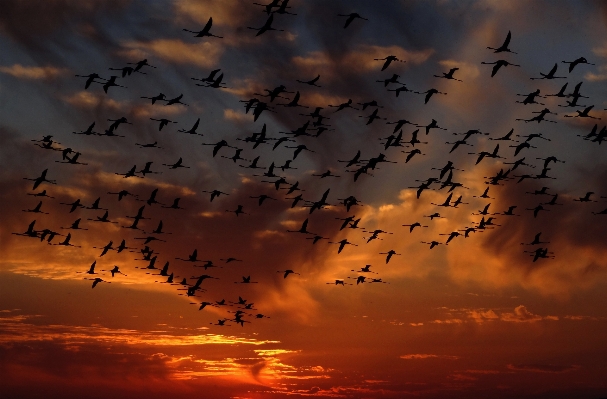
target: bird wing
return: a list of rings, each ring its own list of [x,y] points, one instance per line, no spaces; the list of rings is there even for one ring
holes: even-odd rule
[[[511,38],[511,32],[509,31],[504,42],[502,46],[503,49],[507,48],[510,42]]]

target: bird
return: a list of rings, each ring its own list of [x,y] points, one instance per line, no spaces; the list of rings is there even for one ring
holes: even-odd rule
[[[142,96],[139,98],[150,99],[152,104],[155,104],[157,100],[158,101],[166,101],[166,95],[162,93],[159,93],[158,95],[150,97],[146,96]],[[159,121],[161,122],[161,126],[159,130],[162,130],[162,125],[163,119],[159,119],[149,118],[152,120]]]
[[[96,260],[92,262],[92,263],[89,267],[89,269],[85,272],[76,272],[79,273],[94,274],[98,274],[95,271],[96,264]]]
[[[251,281],[251,277],[250,275],[248,276],[242,276],[242,281],[238,282],[236,282],[234,283],[246,284],[259,283],[256,281]]]
[[[181,157],[173,164],[161,164],[164,166],[168,166],[170,169],[185,168],[189,169],[191,167],[183,165],[183,161]]]
[[[582,197],[580,197],[576,199],[573,199],[573,201],[584,202],[597,202],[590,199],[590,197],[594,194],[596,194],[593,192],[588,192]]]
[[[213,202],[213,200],[223,194],[224,195],[229,195],[229,194],[218,190],[214,190],[210,191],[203,190],[200,192],[210,193],[210,202]]]
[[[571,73],[576,66],[580,64],[586,64],[595,66],[594,65],[596,64],[590,63],[584,57],[580,57],[572,61],[562,61],[562,63],[570,64],[569,65],[569,73]]]
[[[495,62],[481,62],[481,64],[494,65],[492,69],[491,77],[494,77],[501,67],[506,67],[511,65],[513,66],[520,67],[520,65],[511,63],[505,60],[499,60]]]
[[[381,254],[385,254],[386,256],[386,258],[385,263],[388,264],[392,257],[392,256],[397,255],[403,255],[401,254],[396,253],[396,251],[392,250],[388,250],[390,251],[379,253]]]
[[[98,132],[94,132],[93,129],[95,125],[95,122],[93,122],[86,130],[79,132],[72,132],[73,134],[84,135],[96,135],[100,134]]]
[[[279,5],[277,10],[273,11],[273,13],[284,15],[284,14],[291,15],[297,15],[297,14],[286,11],[287,8],[291,8],[288,5],[289,0],[282,0],[282,3]]]
[[[334,285],[340,285],[344,286],[347,285],[351,285],[353,284],[348,284],[342,279],[335,279],[334,282],[328,282],[325,284]]]
[[[456,81],[463,82],[462,80],[454,78],[453,75],[455,72],[459,70],[458,66],[453,68],[451,68],[448,72],[444,73],[443,71],[442,76],[436,75],[433,76],[435,77],[442,78],[450,80],[454,80]]]
[[[34,208],[30,209],[22,210],[23,212],[38,213],[46,214],[48,215],[49,213],[41,211],[42,201],[40,201]]]
[[[367,21],[369,20],[361,16],[357,13],[351,13],[349,14],[338,14],[338,16],[344,17],[348,17],[346,20],[346,21],[343,28],[347,28],[356,18],[364,20]]]
[[[308,81],[296,80],[296,82],[309,85],[312,86],[319,87],[323,87],[316,84],[320,78],[320,75],[317,75],[316,77]]]
[[[29,237],[38,238],[38,230],[37,232],[34,228],[36,221],[37,220],[33,220],[28,226],[27,230],[23,233],[14,233],[14,232],[11,234]]]
[[[126,276],[126,275],[119,270],[119,266],[115,265],[114,266],[111,270],[107,270],[109,272],[111,273],[112,277],[114,277],[116,273],[117,274],[122,274]],[[106,270],[102,270],[102,271],[106,271]]]
[[[180,94],[180,95],[174,98],[166,100],[166,102],[165,106],[167,106],[175,104],[181,104],[185,106],[188,106],[188,104],[181,102],[182,97],[183,99],[183,94]]]
[[[35,190],[44,182],[51,184],[57,184],[55,180],[50,180],[46,178],[47,172],[48,174],[48,169],[43,170],[43,171],[39,177],[35,178],[23,178],[26,180],[34,181],[33,185],[32,190]]]
[[[430,245],[430,249],[432,249],[437,246],[443,244],[437,241],[425,242],[427,241],[425,241],[420,242],[426,244]]]
[[[401,226],[408,227],[409,227],[409,230],[411,234],[415,228],[418,227],[429,227],[420,224],[422,223],[416,222],[411,224],[405,224]]]
[[[237,209],[232,211],[233,210],[226,210],[226,212],[233,212],[235,213],[237,217],[241,214],[247,214],[248,216],[248,213],[245,213],[243,210],[243,205],[237,205]]]
[[[93,279],[87,279],[93,281],[92,286],[91,288],[95,288],[100,282],[112,283],[107,281],[106,281],[98,277]]]
[[[336,242],[328,242],[331,244],[338,244],[339,246],[337,254],[341,253],[345,246],[348,245],[359,246],[350,242],[346,239],[343,239],[343,240]]]
[[[511,33],[509,30],[506,38],[501,46],[496,48],[488,47],[486,48],[489,49],[494,50],[494,53],[505,52],[509,52],[514,54],[518,54],[509,49],[508,47],[511,40]]]
[[[529,79],[533,80],[550,79],[556,79],[567,78],[565,77],[561,77],[555,76],[556,70],[557,72],[558,65],[559,64],[555,63],[552,69],[546,74],[540,72],[541,78],[535,78],[533,77]]]
[[[215,88],[224,88],[226,87],[225,83],[223,83],[224,74],[222,73],[215,79],[210,81],[205,84],[198,84],[197,82],[196,86],[206,87]]]
[[[93,82],[102,84],[102,88],[107,95],[109,87],[116,87],[127,88],[126,86],[120,85],[116,83],[116,78],[117,80],[118,76],[113,75],[105,82]]]
[[[551,243],[549,242],[545,242],[541,241],[540,237],[542,233],[540,232],[535,235],[533,240],[529,243],[521,243],[521,245],[537,245]]]
[[[86,77],[87,79],[85,83],[85,90],[89,88],[91,83],[95,82],[96,83],[101,83],[103,82],[99,82],[95,79],[104,80],[108,80],[104,78],[102,78],[96,73],[92,73],[88,75],[74,75],[77,77]]]
[[[68,233],[65,239],[60,243],[55,244],[55,245],[68,246],[79,248],[81,247],[71,244],[70,239],[71,241],[71,233]]]
[[[271,14],[264,24],[260,28],[248,27],[246,28],[258,31],[256,35],[254,36],[259,36],[264,33],[271,30],[280,31],[285,31],[280,29],[276,29],[271,26],[273,22],[273,18],[274,14]]]
[[[352,270],[350,271],[355,271],[361,273],[372,273],[377,274],[377,273],[370,271],[371,264],[367,264],[359,270]]]
[[[593,105],[585,108],[584,110],[580,111],[576,111],[577,113],[577,115],[564,115],[564,117],[574,117],[587,118],[599,120],[602,118],[591,116],[590,117],[589,112],[593,109],[594,105]]]
[[[302,224],[299,230],[287,230],[287,232],[292,232],[306,234],[310,234],[315,235],[315,233],[309,232],[307,229],[307,227],[309,219],[307,217]]]
[[[182,129],[178,130],[179,132],[196,135],[201,135],[201,136],[203,135],[196,132],[200,122],[200,118],[198,118],[191,129],[187,130]]]
[[[406,62],[406,61],[398,59],[395,55],[389,55],[384,58],[378,59],[373,59],[376,61],[384,61],[384,62],[382,66],[381,71],[383,71],[393,62]]]
[[[271,2],[267,4],[254,3],[252,4],[262,6],[267,14],[271,14],[273,8],[278,8],[280,5],[280,0],[271,0]]]
[[[213,20],[211,16],[201,31],[193,31],[186,29],[182,30],[188,32],[192,33],[196,33],[194,37],[204,37],[209,36],[207,37],[223,38],[210,33],[211,26],[212,28]]]
[[[285,270],[277,271],[277,273],[284,273],[283,278],[284,279],[286,279],[288,275],[292,274],[296,274],[299,275],[301,274],[293,271],[294,270],[289,269]]]
[[[215,81],[215,77],[218,72],[222,70],[220,69],[213,69],[206,78],[198,79],[200,78],[191,78],[191,80],[194,80],[199,81],[205,83],[211,83]]]

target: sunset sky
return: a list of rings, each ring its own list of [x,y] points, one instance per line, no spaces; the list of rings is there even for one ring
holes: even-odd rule
[[[600,145],[607,120],[607,3],[599,1],[400,1],[290,0],[284,9],[271,8],[272,29],[255,36],[271,16],[251,0],[89,0],[2,1],[0,26],[0,398],[277,398],[296,397],[367,398],[607,398],[607,144]],[[401,145],[386,145],[398,120],[404,120]],[[183,95],[181,105],[149,100],[162,92],[167,100]],[[450,161],[453,186],[440,188],[450,173],[438,176]],[[251,136],[265,128],[267,139],[255,148]],[[195,37],[206,25],[212,16],[211,36]],[[267,94],[282,84],[286,90],[272,101]],[[348,211],[342,202],[351,195],[359,202]],[[159,272],[168,261],[172,284]],[[503,44],[510,31],[509,51],[493,52]],[[527,122],[544,109],[550,110],[543,120]],[[119,87],[101,87],[114,74]],[[524,104],[527,95],[539,89],[535,102]],[[228,143],[213,156],[213,146],[223,139]],[[507,60],[492,78],[493,62]],[[327,190],[326,206],[312,209]],[[468,131],[480,131],[451,149]],[[86,74],[100,75],[85,89]],[[295,233],[306,219],[309,234]],[[149,236],[150,257],[140,252]],[[261,102],[270,107],[253,120]],[[253,98],[259,100],[247,114],[245,104]],[[48,180],[32,188],[45,169]],[[500,169],[507,177],[489,185]],[[368,165],[382,153],[388,162]],[[288,107],[298,91],[300,107]],[[112,128],[112,121],[125,117],[128,122]],[[161,131],[154,118],[170,121]],[[417,196],[420,185],[432,178],[428,187]],[[568,62],[584,57],[570,72]],[[386,56],[397,57],[382,71]],[[360,15],[343,28],[351,12]],[[323,119],[310,116],[318,106]],[[428,89],[439,91],[424,102]],[[199,118],[196,134],[187,134]],[[346,165],[360,151],[358,163]],[[170,168],[181,158],[184,168]],[[425,131],[433,119],[439,127]],[[213,189],[223,193],[210,201]],[[122,189],[131,194],[117,200]],[[35,219],[32,235],[25,233]],[[117,251],[122,239],[128,248]],[[135,176],[124,177],[135,166]]]

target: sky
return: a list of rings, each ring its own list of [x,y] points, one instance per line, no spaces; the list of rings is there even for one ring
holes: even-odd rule
[[[0,28],[0,395],[23,398],[167,398],[298,398],[452,398],[607,398],[607,309],[607,222],[607,171],[602,142],[607,116],[607,8],[601,1],[288,1],[286,10],[245,1],[48,0],[3,2]],[[211,20],[210,36],[196,37]],[[491,74],[496,61],[510,63]],[[86,88],[87,75],[99,74]],[[113,74],[115,86],[103,86]]]

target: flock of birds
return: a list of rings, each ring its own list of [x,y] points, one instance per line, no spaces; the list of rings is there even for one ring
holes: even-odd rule
[[[404,119],[391,121],[379,115],[382,106],[375,100],[357,103],[350,101],[317,108],[303,115],[307,120],[297,129],[272,135],[264,122],[259,131],[238,139],[242,147],[223,140],[203,145],[212,147],[211,156],[224,158],[252,173],[276,192],[284,191],[284,196],[264,194],[250,197],[252,206],[262,207],[269,201],[289,201],[291,208],[306,207],[308,216],[331,206],[343,207],[347,215],[338,219],[334,232],[357,229],[364,234],[361,246],[395,233],[378,229],[368,230],[361,226],[362,220],[349,212],[364,204],[352,195],[337,199],[337,206],[329,202],[330,188],[317,198],[304,198],[299,182],[286,175],[295,168],[301,153],[315,153],[313,143],[321,139],[322,133],[335,130],[328,122],[330,114],[366,110],[369,115],[356,115],[368,125],[384,120],[392,133],[381,139],[378,155],[364,158],[360,150],[349,159],[335,161],[345,165],[340,171],[336,168],[312,174],[316,179],[349,178],[355,182],[372,177],[382,164],[398,162],[388,159],[388,154],[406,164],[423,155],[422,148],[430,146],[418,136],[429,137],[432,130],[449,131],[435,120],[420,124]],[[205,271],[242,260],[227,256],[217,262],[199,258],[197,249],[185,257],[168,258],[162,267],[153,245],[168,236],[161,219],[154,230],[145,231],[139,223],[151,219],[144,215],[151,206],[163,207],[167,213],[182,209],[179,197],[167,205],[157,200],[159,189],[155,188],[146,200],[124,189],[109,193],[119,201],[130,200],[145,202],[134,215],[126,215],[133,222],[120,227],[141,236],[131,237],[139,246],[122,238],[118,246],[113,240],[98,248],[100,258],[109,252],[138,254],[139,269],[164,279],[161,283],[177,286],[187,297],[196,298],[205,291],[203,282],[217,279]],[[540,161],[541,173],[530,172],[535,166],[527,161],[530,150],[551,139],[539,133],[515,136],[513,127],[506,135],[487,138],[497,142],[493,150],[468,153],[476,157],[475,166],[487,159],[500,159],[505,166],[493,175],[485,178],[486,189],[475,198],[490,199],[489,187],[531,179],[539,182],[555,178],[549,175],[553,165],[565,162],[553,155],[533,158]],[[425,191],[448,189],[444,201],[432,204],[438,209],[456,208],[467,204],[459,193],[468,188],[455,179],[454,172],[461,171],[450,161],[435,168],[433,175],[415,185],[417,199],[421,200]],[[275,113],[295,108],[308,108],[300,103],[300,91],[290,92],[284,84],[242,100],[246,114],[251,113],[255,122],[265,112]],[[457,238],[497,227],[497,217],[521,216],[515,204],[499,212],[491,211],[489,203],[475,213],[479,220],[456,231],[440,233],[435,239],[421,242],[431,248],[449,244]],[[569,93],[567,82],[554,94],[541,95],[539,90],[521,95],[523,105],[545,105],[549,98],[566,101],[558,107],[581,108],[564,117],[601,119],[591,114],[593,105],[578,105],[579,100],[589,98],[581,94],[581,82]],[[113,88],[126,88],[118,79],[150,74],[155,67],[145,59],[114,70],[122,75],[105,78],[96,73],[75,76],[87,78],[83,88],[92,90],[98,84],[108,95]],[[236,309],[213,325],[243,324],[266,317],[241,295],[234,301],[219,300],[194,302],[199,308],[231,306]],[[39,228],[33,220],[24,232],[12,233],[58,246],[77,247],[72,241],[72,234],[87,229],[82,226],[83,218],[79,217],[71,225],[62,227],[68,234],[47,228]],[[42,149],[61,153],[57,163],[85,166],[82,153],[69,147],[62,147],[50,134],[33,143]],[[101,196],[89,205],[79,199],[63,203],[66,214],[88,209],[102,214],[85,219],[93,223],[119,224],[110,218],[108,209],[102,207]],[[57,185],[50,167],[36,177],[24,178],[33,182],[31,195],[40,199],[37,205],[24,212],[44,215],[42,199],[53,199],[51,190],[36,191],[44,184]],[[256,36],[279,30],[273,27],[274,16],[293,15],[287,0],[274,0],[267,4],[259,4],[269,16],[261,27],[248,27],[257,31]],[[435,95],[448,95],[433,88],[422,92],[410,90],[397,73],[387,78],[375,81],[397,97],[402,93],[422,94],[427,105]],[[307,217],[298,228],[287,232],[301,235],[313,245],[323,240],[337,247],[338,255],[348,246],[360,246],[346,239],[336,240],[313,232]],[[387,283],[368,265],[350,270],[357,275],[328,282],[332,285],[359,285],[365,283]],[[125,137],[123,125],[133,124],[125,117],[107,120],[112,123],[101,132],[95,131],[95,121],[86,129],[72,134],[87,136]],[[545,186],[528,194],[549,199],[532,208],[526,208],[528,217],[535,217],[559,204],[557,195]],[[98,285],[124,274],[118,265],[102,271],[105,278],[100,277],[96,259],[84,272],[94,288]],[[128,170],[114,172],[125,179],[140,179],[161,173],[155,161],[149,161],[142,167],[133,166]],[[555,257],[539,234],[525,244],[533,262]],[[454,140],[445,142],[450,146],[449,154],[467,146],[472,147],[471,138],[490,134],[475,129],[453,134]],[[141,97],[139,101],[150,101],[153,106],[185,106],[183,94],[171,98],[161,93]],[[197,86],[217,89],[226,87],[221,69],[215,69],[205,78],[192,78]],[[261,145],[291,156],[281,165],[263,162],[255,152]],[[170,261],[188,262],[206,272],[198,276],[178,277],[170,269]],[[427,220],[402,224],[411,233],[429,226],[434,220],[443,217],[438,211],[424,216]],[[557,114],[544,107],[526,119],[516,119],[525,123],[558,122],[545,118]],[[583,139],[600,145],[607,136],[607,127],[598,128],[598,124]],[[184,29],[199,38],[222,39],[211,33],[213,21],[210,17],[208,23],[199,31]],[[481,64],[492,65],[491,78],[507,66],[521,66],[502,59]],[[511,35],[509,31],[501,47],[489,48],[494,54],[515,53],[510,48]],[[368,20],[356,13],[338,15],[346,18],[344,28]],[[381,61],[380,71],[387,70],[397,62],[407,62],[388,54]],[[319,76],[295,80],[302,87],[321,87]],[[161,118],[151,118],[161,131],[181,122]],[[238,217],[249,214],[250,204],[241,204],[227,211]],[[212,202],[232,193],[213,189],[203,191]],[[164,170],[189,169],[180,157],[176,162],[162,164]],[[594,65],[581,57],[572,61],[564,61],[570,73],[581,64]],[[567,79],[557,75],[558,62],[550,71],[532,79]],[[200,117],[191,127],[178,129],[178,133],[203,136],[198,132]],[[433,77],[460,82],[455,76],[459,68],[451,69]],[[394,248],[380,252],[387,265],[398,253]],[[597,202],[592,191],[574,200],[580,202]],[[277,271],[285,279],[301,273],[290,269]],[[256,284],[250,274],[233,283]],[[154,143],[134,143],[141,148],[163,148]],[[607,216],[605,208],[593,213]],[[243,154],[246,148],[252,156]]]

